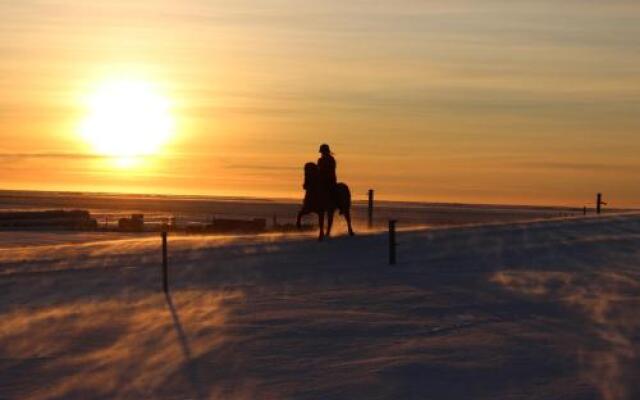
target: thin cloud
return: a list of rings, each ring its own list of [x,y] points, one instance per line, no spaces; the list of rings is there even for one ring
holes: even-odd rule
[[[105,159],[112,158],[114,157],[96,154],[78,153],[68,153],[46,152],[43,153],[0,153],[0,160],[14,160],[37,159],[67,159],[74,160],[97,159]]]
[[[227,169],[248,170],[266,171],[277,170],[275,171],[283,170],[288,171],[302,169],[298,167],[286,166],[262,165],[235,164],[231,164],[226,166]]]
[[[598,163],[580,162],[523,162],[518,164],[518,165],[529,168],[552,170],[590,171],[591,172],[636,172],[640,171],[640,165],[628,164]]]

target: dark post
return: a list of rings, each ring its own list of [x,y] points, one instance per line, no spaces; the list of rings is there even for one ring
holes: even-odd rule
[[[583,211],[583,215],[585,215],[586,217],[587,213],[587,208],[588,207],[584,206]]]
[[[371,228],[373,227],[373,217],[374,197],[374,191],[373,189],[369,189],[368,194],[368,227]]]
[[[389,265],[395,265],[396,263],[396,220],[389,220]]]
[[[602,198],[602,194],[600,193],[597,194],[597,199],[596,203],[597,207],[597,214],[600,214],[601,212]]]
[[[167,249],[167,232],[163,230],[161,234],[162,238],[162,263],[163,285],[163,289],[166,294],[169,290],[168,283],[168,272]]]

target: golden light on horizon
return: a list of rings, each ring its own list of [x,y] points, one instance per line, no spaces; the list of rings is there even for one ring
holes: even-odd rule
[[[97,154],[113,157],[116,161],[116,166],[124,168],[134,166],[138,157],[157,154],[174,133],[174,119],[171,113],[171,104],[168,98],[163,95],[150,83],[143,80],[133,79],[120,79],[103,82],[88,98],[87,102],[88,112],[80,125],[80,135],[93,149]]]
[[[639,1],[586,2],[582,8],[551,0],[459,0],[451,2],[416,1],[306,2],[283,0],[259,6],[253,1],[96,1],[66,0],[62,1],[0,1],[0,158],[3,162],[0,189],[170,193],[292,198],[300,196],[300,170],[305,161],[316,159],[318,144],[328,142],[337,155],[338,177],[362,195],[370,186],[388,200],[581,206],[593,200],[593,192],[603,191],[620,205],[640,208],[640,185],[635,184],[640,170],[640,102]]]

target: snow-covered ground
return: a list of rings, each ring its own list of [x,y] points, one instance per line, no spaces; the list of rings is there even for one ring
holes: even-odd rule
[[[399,232],[398,265],[387,266],[387,239],[384,232],[337,238],[320,244],[308,235],[267,235],[256,237],[169,237],[171,294],[167,298],[161,291],[159,237],[107,237],[42,241],[30,247],[14,233],[12,244],[0,250],[0,399],[111,398],[216,399],[640,399],[640,215],[614,216]]]

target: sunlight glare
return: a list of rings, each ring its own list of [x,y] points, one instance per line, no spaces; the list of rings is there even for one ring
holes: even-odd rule
[[[161,94],[149,83],[139,80],[116,80],[103,83],[89,98],[87,102],[89,111],[81,126],[81,135],[99,154],[113,157],[119,160],[131,160],[137,157],[156,154],[162,145],[166,143],[173,133],[174,123],[169,100]],[[120,166],[129,166],[133,164],[129,161],[116,163]]]

